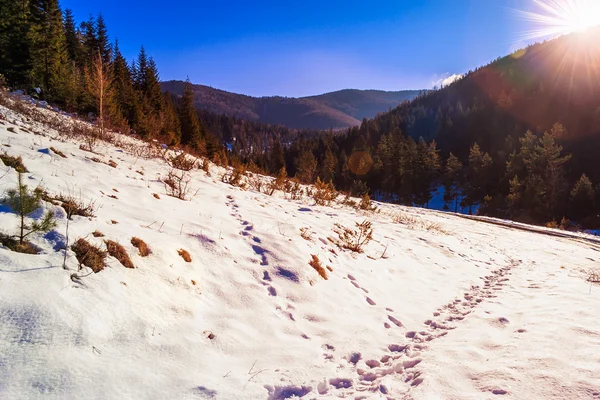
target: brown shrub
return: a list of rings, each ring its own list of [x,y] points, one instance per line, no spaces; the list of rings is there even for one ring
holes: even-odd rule
[[[318,256],[314,254],[310,256],[313,258],[309,261],[309,265],[318,272],[321,277],[326,280],[328,280],[327,272],[326,271],[321,264],[320,260],[319,260]]]
[[[317,180],[315,184],[315,189],[312,195],[314,200],[317,205],[328,205],[339,196],[332,182],[326,183],[322,181],[317,176]]]
[[[338,234],[339,239],[335,242],[340,248],[344,248],[355,252],[362,253],[364,247],[372,238],[373,231],[371,222],[366,220],[361,223],[355,223],[356,229],[348,228],[336,223],[333,231]]]
[[[359,208],[362,210],[369,211],[375,211],[377,207],[373,205],[370,197],[368,194],[364,194],[359,204]]]
[[[182,152],[174,156],[166,154],[165,156],[165,160],[169,166],[175,169],[186,171],[190,171],[195,168],[197,161],[194,157],[190,158],[186,153]]]
[[[151,251],[148,245],[141,239],[137,237],[132,237],[131,242],[132,245],[138,249],[140,256],[145,257],[151,254]]]
[[[105,265],[106,252],[99,247],[88,242],[88,241],[80,237],[71,247],[71,249],[75,254],[81,268],[82,265],[89,267],[96,273],[97,273],[104,269]]]
[[[100,237],[104,237],[105,235],[101,232],[99,230],[95,230],[92,234],[93,236],[97,238]]]
[[[5,152],[1,153],[0,154],[0,159],[3,163],[5,166],[13,168],[18,172],[23,173],[29,172],[28,171],[24,165],[20,156],[18,157],[14,157],[9,155]]]
[[[191,179],[190,174],[183,170],[179,171],[173,168],[168,172],[167,178],[163,181],[167,195],[177,198],[181,200],[186,200],[188,196],[190,190],[189,186]]]
[[[117,259],[124,267],[133,269],[135,268],[131,260],[124,247],[118,243],[114,241],[110,240],[106,240],[105,243],[107,247],[108,254]]]
[[[186,262],[190,263],[192,260],[190,255],[189,252],[183,249],[179,249],[178,252],[178,253],[184,260]]]

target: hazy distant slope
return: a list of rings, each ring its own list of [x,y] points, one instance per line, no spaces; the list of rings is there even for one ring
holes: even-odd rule
[[[360,124],[360,120],[365,117],[370,118],[381,112],[386,111],[391,107],[395,107],[405,100],[409,100],[418,95],[419,91],[410,91],[390,92],[371,90],[344,90],[320,95],[301,98],[292,98],[276,96],[259,98],[228,92],[202,85],[193,85],[196,105],[200,108],[253,121],[258,121],[263,123],[284,125],[291,128],[310,128],[315,129],[344,128]],[[169,81],[161,83],[163,90],[176,94],[182,94],[185,82],[181,81]]]
[[[306,97],[311,99],[358,119],[375,117],[378,113],[387,111],[391,108],[393,108],[405,101],[414,99],[421,91],[417,90],[394,91],[366,90],[347,89],[315,96]]]

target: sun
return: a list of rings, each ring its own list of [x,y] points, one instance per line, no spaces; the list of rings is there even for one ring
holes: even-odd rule
[[[536,11],[530,11],[514,10],[520,17],[532,25],[531,29],[523,33],[522,39],[526,40],[559,36],[573,32],[579,32],[600,25],[600,0],[532,0],[537,9]]]

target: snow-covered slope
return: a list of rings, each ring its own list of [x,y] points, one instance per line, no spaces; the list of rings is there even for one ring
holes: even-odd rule
[[[79,266],[69,250],[66,271],[62,266],[66,217],[62,208],[45,203],[58,216],[58,228],[32,239],[43,253],[29,256],[0,248],[0,399],[330,399],[491,399],[600,398],[600,289],[585,282],[585,271],[599,266],[600,247],[580,236],[575,239],[554,237],[470,220],[443,213],[381,204],[378,212],[365,212],[342,206],[315,206],[313,200],[291,201],[220,183],[223,170],[212,165],[209,176],[202,170],[193,171],[191,199],[186,202],[166,195],[161,179],[169,169],[163,160],[138,158],[129,151],[134,140],[122,137],[123,147],[102,143],[95,155],[79,149],[79,142],[62,140],[60,134],[0,107],[0,151],[23,158],[30,187],[40,184],[51,193],[71,193],[98,206],[95,218],[74,217],[69,228],[70,243],[81,236],[101,246],[103,239],[117,240],[128,250],[136,269],[127,269],[110,257],[107,269],[74,281],[70,278]],[[361,255],[340,249],[330,241],[335,223],[350,227],[366,219],[373,221],[374,237]],[[16,172],[0,164],[0,192],[15,186]],[[17,226],[17,216],[0,208],[0,227],[11,234]],[[149,244],[153,254],[142,259],[129,241],[135,235]],[[331,268],[325,281],[308,265],[313,254]],[[187,263],[178,254],[179,248],[189,251],[193,262]],[[310,228],[311,240],[301,238],[300,228]],[[116,168],[90,160],[116,161]],[[64,153],[66,158],[55,155],[50,146]],[[94,230],[102,231],[104,238],[91,236]]]

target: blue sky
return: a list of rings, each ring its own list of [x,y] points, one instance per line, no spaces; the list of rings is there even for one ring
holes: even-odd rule
[[[526,26],[508,9],[513,8],[531,8],[530,0],[457,0],[329,1],[325,0],[285,1],[207,1],[105,0],[101,2],[62,0],[61,7],[72,9],[79,21],[101,12],[106,20],[111,38],[118,37],[122,51],[129,60],[136,55],[141,45],[155,58],[163,80],[190,78],[192,82],[213,86],[224,90],[256,96],[277,95],[297,97],[347,88],[393,90],[431,88],[435,82],[448,75],[462,73],[491,61],[525,44],[517,39]]]

